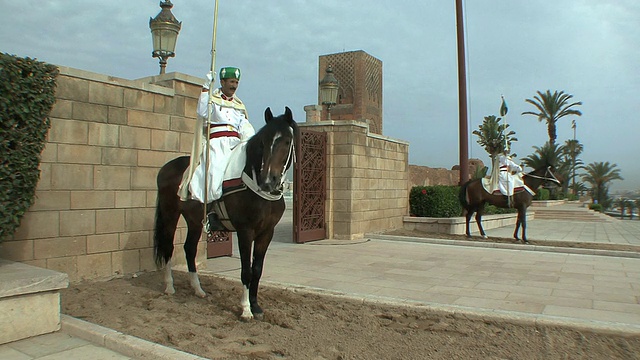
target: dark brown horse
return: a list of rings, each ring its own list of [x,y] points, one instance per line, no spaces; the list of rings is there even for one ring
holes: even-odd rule
[[[477,179],[466,182],[460,189],[460,201],[466,214],[466,235],[470,238],[470,220],[474,213],[476,213],[476,220],[481,236],[486,237],[485,232],[481,224],[482,213],[485,203],[504,208],[514,207],[518,212],[515,230],[513,236],[517,241],[519,228],[522,227],[522,239],[524,243],[528,242],[526,236],[526,214],[527,208],[531,205],[533,197],[529,192],[524,189],[514,194],[509,202],[503,194],[495,195],[491,194],[485,190],[480,179]],[[528,173],[523,175],[524,184],[534,192],[545,182],[552,182],[558,185],[561,184],[554,172],[553,166],[546,165]]]
[[[287,106],[283,115],[274,118],[269,107],[265,112],[265,125],[246,143],[246,164],[243,171],[246,176],[254,179],[258,189],[254,191],[249,188],[223,196],[230,222],[237,233],[237,239],[241,262],[241,279],[244,289],[241,300],[242,312],[241,319],[262,318],[263,312],[257,301],[258,287],[263,268],[265,254],[274,234],[274,229],[284,213],[285,203],[281,195],[285,172],[293,162],[293,148],[298,132],[298,128],[291,111]],[[155,260],[159,267],[164,265],[165,273],[166,293],[171,294],[175,293],[171,268],[171,260],[174,248],[173,240],[179,218],[182,214],[187,223],[188,231],[184,247],[191,284],[198,296],[206,296],[199,283],[195,262],[197,247],[203,228],[203,204],[195,200],[181,201],[177,193],[183,174],[189,165],[189,156],[183,156],[170,161],[161,168],[157,177],[158,193],[154,237]]]

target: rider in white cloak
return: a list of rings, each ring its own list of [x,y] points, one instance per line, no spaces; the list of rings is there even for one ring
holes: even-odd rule
[[[224,174],[233,148],[255,134],[255,130],[248,120],[247,112],[244,103],[235,95],[240,79],[240,69],[233,67],[225,67],[220,70],[220,79],[221,87],[214,90],[209,99],[209,88],[214,77],[212,72],[208,73],[198,102],[197,109],[196,133],[194,138],[189,168],[185,172],[178,193],[183,202],[191,198],[204,203],[205,181],[204,175],[207,174],[208,191],[206,199],[209,204],[222,196],[222,186]],[[206,133],[209,137],[208,147],[209,155],[209,170],[206,169],[205,150],[207,144]],[[207,114],[209,101],[211,101],[211,114]]]
[[[492,194],[500,193],[507,196],[512,196],[516,191],[526,189],[522,176],[522,167],[515,163],[506,153],[498,156],[498,157],[494,163],[490,179],[486,179],[483,182],[485,189]]]
[[[501,154],[499,157],[499,189],[501,193],[508,196],[512,196],[514,193],[514,189],[522,188],[524,184],[522,177],[522,167],[511,160],[509,156],[505,154]]]

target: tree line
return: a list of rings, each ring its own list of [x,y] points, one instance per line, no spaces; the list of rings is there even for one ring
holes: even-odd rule
[[[534,146],[534,152],[522,159],[523,164],[534,169],[547,164],[553,164],[557,173],[564,179],[561,192],[558,196],[572,200],[576,200],[580,195],[589,194],[594,204],[599,204],[605,209],[611,207],[613,200],[609,194],[611,182],[615,180],[623,180],[620,170],[616,164],[608,161],[595,162],[585,165],[580,156],[585,147],[575,137],[576,119],[583,114],[578,108],[583,102],[572,101],[573,96],[563,91],[553,91],[548,90],[544,92],[538,91],[532,99],[525,99],[525,102],[533,106],[533,110],[523,112],[522,115],[534,116],[538,121],[546,123],[548,140],[543,146]],[[502,118],[494,115],[485,116],[483,123],[472,133],[478,136],[477,142],[491,155],[492,162],[499,153],[510,151],[511,143],[517,141],[514,131],[507,131],[509,124],[502,122]],[[574,138],[566,140],[563,144],[557,144],[557,124],[560,119],[573,117],[572,124],[574,131]],[[504,99],[500,111],[500,115],[505,117],[507,110]],[[487,167],[472,176],[477,177],[486,175]]]

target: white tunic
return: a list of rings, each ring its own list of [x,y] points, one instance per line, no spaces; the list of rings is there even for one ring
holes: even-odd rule
[[[207,202],[218,200],[222,195],[222,184],[225,170],[227,166],[232,149],[242,141],[246,141],[256,133],[247,118],[244,106],[238,107],[239,101],[228,100],[213,102],[211,117],[207,117],[208,99],[208,92],[203,92],[200,97],[197,108],[198,116],[204,118],[205,125],[209,119],[209,134],[210,138],[208,143],[209,165],[208,173],[206,167],[206,152],[207,143],[206,138],[202,135],[201,148],[197,165],[189,183],[189,190],[191,198],[204,203],[205,179],[205,172],[207,175],[208,188],[207,197]],[[214,99],[220,99],[220,89],[216,89],[213,95]]]
[[[524,183],[522,177],[522,167],[517,164],[511,160],[508,156],[504,155],[499,155],[499,188],[501,193],[505,195],[514,195],[514,189],[523,187]],[[512,171],[516,173],[515,175],[512,175]]]

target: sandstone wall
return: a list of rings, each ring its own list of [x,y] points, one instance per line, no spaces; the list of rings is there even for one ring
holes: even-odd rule
[[[180,155],[189,154],[192,142],[197,97],[200,93],[202,80],[187,75],[174,73],[132,81],[60,66],[55,104],[50,115],[51,127],[40,165],[41,177],[37,187],[35,203],[26,214],[13,237],[0,243],[0,257],[66,273],[71,281],[92,278],[103,278],[115,275],[155,269],[153,249],[153,231],[156,194],[156,176],[159,168],[167,161]],[[181,219],[174,259],[184,263],[184,254],[180,245],[185,236],[184,224]],[[201,241],[198,260],[201,264],[206,257],[205,243]]]

